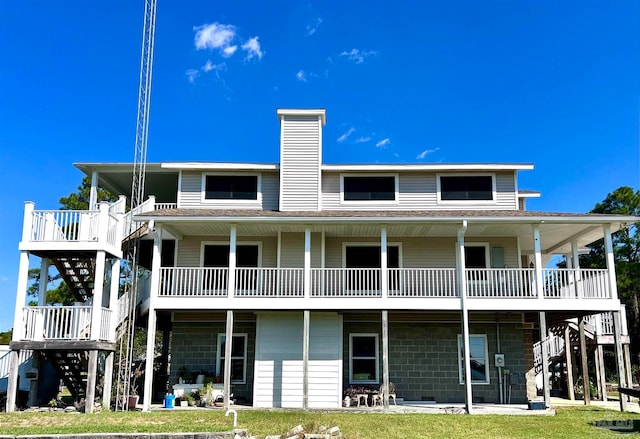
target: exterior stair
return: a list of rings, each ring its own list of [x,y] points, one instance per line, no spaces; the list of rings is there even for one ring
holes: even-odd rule
[[[85,351],[43,351],[43,355],[52,363],[58,374],[73,397],[77,401],[81,400],[85,396],[86,390],[86,374],[88,363],[88,353]]]
[[[59,258],[51,260],[64,280],[78,301],[84,301],[92,295],[92,285],[95,273],[95,259],[81,258]]]

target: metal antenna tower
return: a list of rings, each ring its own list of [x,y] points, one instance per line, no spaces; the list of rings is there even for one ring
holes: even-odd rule
[[[129,226],[127,230],[135,232],[132,219],[137,209],[144,201],[144,193],[149,124],[149,116],[154,50],[157,0],[145,0],[139,83],[135,144],[132,185],[130,203]],[[116,396],[116,409],[125,410],[125,402],[128,398],[132,376],[133,352],[137,298],[139,237],[127,241],[126,255],[130,279],[125,285],[125,293],[128,297],[128,317],[125,322],[119,344],[118,373]]]

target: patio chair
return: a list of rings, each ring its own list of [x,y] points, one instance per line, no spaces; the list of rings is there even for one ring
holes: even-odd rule
[[[377,404],[382,405],[384,400],[384,385],[381,385],[378,394],[373,395],[373,407]],[[396,390],[395,386],[391,381],[389,384],[389,391],[388,393],[389,399],[393,398],[394,405],[397,405],[396,398]]]

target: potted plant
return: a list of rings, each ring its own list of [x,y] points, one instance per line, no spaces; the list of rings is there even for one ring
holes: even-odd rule
[[[140,363],[131,373],[131,381],[127,406],[129,410],[135,410],[139,400],[138,389],[138,384],[137,380],[144,374],[144,370],[142,368],[144,363]]]

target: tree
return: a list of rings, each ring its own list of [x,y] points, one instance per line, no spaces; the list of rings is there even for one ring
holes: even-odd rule
[[[65,197],[60,197],[59,202],[63,210],[89,210],[89,203],[91,187],[91,179],[89,176],[85,176],[82,180],[81,185],[77,187],[77,192],[72,193]],[[103,201],[114,202],[118,200],[118,198],[103,188],[97,187],[97,202]]]
[[[613,242],[618,294],[621,302],[627,306],[628,321],[631,340],[631,351],[637,359],[640,352],[640,309],[639,305],[640,293],[640,235],[639,231],[640,221],[620,230],[612,235]],[[623,186],[610,193],[602,202],[597,204],[589,213],[602,214],[614,214],[632,216],[640,216],[640,191],[634,191],[631,187]],[[590,254],[580,256],[580,266],[584,268],[606,268],[604,243],[602,239],[589,246]]]

